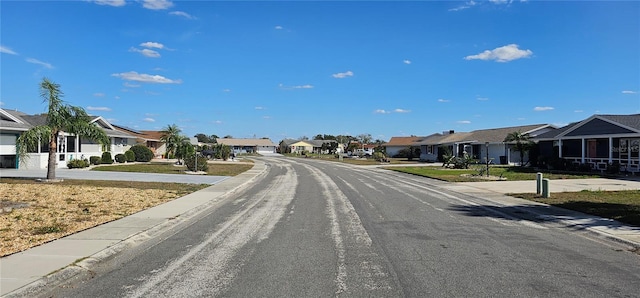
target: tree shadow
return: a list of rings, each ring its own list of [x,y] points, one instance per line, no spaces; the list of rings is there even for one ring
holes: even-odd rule
[[[512,206],[474,205],[453,205],[448,208],[449,210],[473,217],[486,217],[514,221],[522,221],[524,220],[539,223],[558,223],[579,230],[583,230],[592,227],[605,227],[616,230],[627,230],[640,232],[640,216],[637,210],[630,210],[629,205],[610,203],[578,202],[569,202],[550,206],[529,204],[524,204]]]

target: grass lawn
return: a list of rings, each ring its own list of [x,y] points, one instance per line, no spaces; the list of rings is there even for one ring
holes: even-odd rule
[[[450,182],[465,182],[488,181],[479,177],[472,176],[478,174],[480,168],[485,167],[481,165],[477,165],[467,169],[450,169],[439,167],[426,166],[416,167],[406,166],[408,167],[387,167],[386,169],[442,180]],[[536,171],[527,168],[513,167],[497,167],[495,166],[490,168],[490,175],[504,178],[509,181],[528,180],[536,180]],[[544,178],[553,179],[571,179],[598,178],[598,175],[570,174],[564,174],[544,173]],[[464,173],[471,176],[462,176]]]
[[[552,193],[550,198],[543,198],[535,194],[508,194],[511,196],[522,198],[547,204],[563,208],[612,219],[631,225],[640,226],[640,190],[616,191],[589,191],[585,190],[580,192],[570,192]]]
[[[0,178],[0,257],[14,253],[108,222],[124,217],[210,186],[206,184],[157,183],[147,182],[121,181],[70,180],[54,183],[41,183],[31,179]]]
[[[148,163],[143,163],[115,165],[98,166],[91,169],[94,171],[104,171],[127,172],[156,173],[167,174],[184,174],[187,169],[186,166],[178,166],[171,163],[159,162],[152,162]],[[209,163],[209,168],[206,175],[219,176],[235,176],[252,168],[253,164],[237,163]]]

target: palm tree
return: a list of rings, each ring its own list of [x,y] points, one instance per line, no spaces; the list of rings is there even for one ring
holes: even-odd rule
[[[532,144],[528,135],[519,131],[515,131],[510,133],[505,137],[504,142],[515,142],[515,150],[519,152],[520,156],[521,166],[525,166],[524,160],[524,156],[525,152],[529,150]]]
[[[55,180],[55,176],[57,145],[58,138],[61,133],[68,133],[88,139],[100,142],[105,147],[110,144],[109,138],[103,130],[96,126],[90,123],[91,118],[83,108],[65,104],[61,99],[63,94],[59,85],[44,77],[40,85],[40,94],[44,102],[48,102],[48,111],[46,115],[46,124],[34,127],[21,134],[17,141],[16,145],[19,157],[23,162],[30,157],[28,156],[29,149],[37,148],[39,142],[48,140],[49,146],[47,172],[46,180]]]
[[[160,132],[162,135],[160,141],[164,142],[166,145],[167,158],[173,157],[175,154],[179,143],[181,143],[184,137],[181,134],[181,130],[176,124],[169,125]]]

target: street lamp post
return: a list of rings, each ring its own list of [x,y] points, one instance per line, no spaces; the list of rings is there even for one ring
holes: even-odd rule
[[[485,142],[486,152],[486,169],[487,177],[489,177],[489,161],[490,163],[489,156],[489,142]]]

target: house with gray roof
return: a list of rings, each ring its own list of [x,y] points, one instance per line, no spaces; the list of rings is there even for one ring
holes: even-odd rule
[[[527,161],[529,156],[525,155],[524,161],[520,160],[520,155],[515,149],[515,143],[503,142],[509,133],[519,132],[533,138],[541,134],[556,130],[555,126],[548,124],[534,124],[528,125],[476,130],[471,132],[460,132],[450,131],[432,135],[417,143],[421,149],[421,160],[430,161],[442,160],[443,154],[447,151],[455,156],[462,156],[466,153],[473,158],[486,163],[487,157],[492,163],[509,164],[521,164]]]
[[[14,110],[10,110],[0,109],[0,167],[5,168],[18,168],[43,169],[47,167],[48,159],[48,145],[46,141],[42,141],[35,151],[29,153],[29,158],[22,164],[19,157],[17,156],[16,145],[17,140],[20,135],[33,127],[46,124],[46,114],[30,115]],[[91,123],[103,129],[111,141],[109,148],[103,148],[102,145],[87,139],[68,133],[62,132],[57,141],[57,151],[56,155],[57,167],[66,167],[66,162],[70,160],[81,158],[89,159],[90,156],[101,156],[105,149],[111,152],[113,156],[120,153],[123,153],[135,144],[136,137],[124,132],[116,130],[107,120],[99,116],[92,116]]]
[[[548,159],[558,158],[563,159],[575,165],[588,165],[591,169],[603,171],[611,164],[618,163],[621,171],[640,173],[640,114],[631,114],[629,115],[594,115],[579,122],[572,123],[559,129],[542,134],[534,138],[538,141],[541,157]]]

